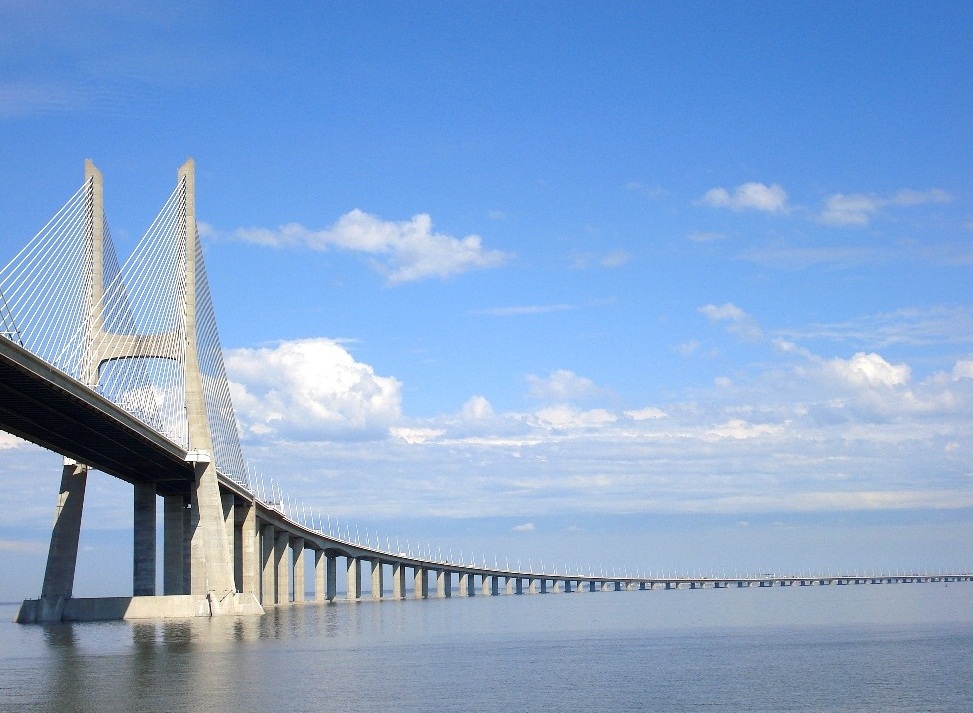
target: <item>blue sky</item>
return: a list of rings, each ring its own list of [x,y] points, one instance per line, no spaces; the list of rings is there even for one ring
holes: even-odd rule
[[[248,459],[309,506],[378,532],[510,557],[638,569],[972,566],[973,522],[973,206],[969,118],[973,113],[973,12],[967,3],[391,3],[363,9],[357,3],[292,3],[272,10],[255,3],[53,3],[0,0],[0,263],[5,263],[81,184],[83,158],[92,158],[105,174],[106,210],[120,255],[126,256],[172,190],[176,168],[190,155],[197,163],[197,206],[220,328]],[[58,458],[8,439],[0,442],[0,568],[10,573],[0,598],[34,593],[57,486]],[[86,555],[124,557],[131,517],[129,487],[95,475],[86,517]]]

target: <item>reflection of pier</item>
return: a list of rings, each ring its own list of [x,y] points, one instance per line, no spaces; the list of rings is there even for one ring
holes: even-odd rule
[[[195,220],[194,167],[191,160],[179,169],[176,188],[126,264],[118,265],[104,213],[101,173],[88,161],[83,186],[0,275],[0,428],[66,456],[41,596],[24,602],[18,620],[26,622],[263,613],[265,607],[303,601],[309,588],[315,601],[334,601],[338,594],[338,560],[343,560],[345,599],[362,599],[364,568],[368,571],[371,599],[559,593],[603,591],[970,581],[971,575],[928,575],[726,578],[639,578],[509,570],[388,551],[326,532],[304,513],[296,514],[254,484],[242,454]],[[101,470],[134,485],[133,597],[74,599],[73,586],[88,468]],[[157,512],[162,497],[162,593],[157,592]]]

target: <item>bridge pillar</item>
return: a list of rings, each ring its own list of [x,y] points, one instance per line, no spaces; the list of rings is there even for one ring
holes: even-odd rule
[[[284,530],[277,530],[274,546],[274,564],[276,572],[276,580],[275,603],[280,604],[286,604],[290,602],[290,571],[292,566],[290,552],[290,534]]]
[[[458,596],[465,597],[473,596],[473,589],[470,585],[471,581],[471,575],[466,572],[459,572],[458,592]]]
[[[165,595],[183,595],[188,593],[188,583],[186,579],[186,564],[185,552],[187,545],[187,517],[185,496],[180,495],[163,496],[163,591]]]
[[[325,591],[326,571],[326,560],[324,551],[319,549],[314,549],[314,599],[317,603],[326,601]]]
[[[499,582],[500,578],[499,575],[491,575],[491,595],[495,596],[499,595]]]
[[[259,592],[259,556],[260,547],[259,532],[257,527],[256,508],[252,502],[246,502],[237,506],[237,518],[240,523],[240,540],[241,546],[240,559],[241,574],[240,589],[243,593],[257,596]]]
[[[347,588],[346,597],[348,600],[355,601],[359,600],[361,596],[361,561],[358,557],[347,556]]]
[[[134,501],[133,524],[134,533],[133,552],[133,596],[154,596],[156,592],[156,489],[154,484],[134,484]]]
[[[481,594],[484,596],[488,596],[491,594],[490,587],[490,576],[486,574],[481,574]]]
[[[293,602],[305,602],[305,597],[306,551],[304,539],[301,537],[291,538],[290,546],[293,553]]]
[[[399,562],[394,562],[392,568],[392,596],[396,599],[406,599],[406,566]]]
[[[451,598],[451,582],[452,576],[450,571],[443,569],[436,570],[437,592],[437,597],[442,598]]]
[[[265,607],[274,605],[276,592],[275,579],[275,546],[276,536],[275,527],[269,523],[263,525],[261,532],[261,541],[261,591],[260,602]]]
[[[413,596],[417,599],[424,599],[428,597],[428,582],[427,569],[420,567],[414,567],[414,591]]]
[[[325,597],[327,601],[332,602],[336,597],[337,591],[337,559],[335,555],[330,552],[326,554],[326,590]]]
[[[41,596],[41,621],[61,621],[64,602],[72,596],[88,467],[65,458],[62,475]]]
[[[233,572],[235,589],[239,591],[239,581],[236,576],[236,557],[235,555],[238,544],[235,535],[236,526],[235,523],[235,496],[231,493],[220,492],[220,496],[224,523]]]
[[[384,588],[383,565],[381,560],[374,557],[371,561],[371,598],[378,601],[382,598]]]

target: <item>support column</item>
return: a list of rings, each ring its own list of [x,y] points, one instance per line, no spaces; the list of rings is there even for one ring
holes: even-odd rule
[[[471,575],[466,572],[460,572],[459,575],[458,592],[458,596],[463,597],[472,596],[472,589],[470,586]]]
[[[42,590],[42,621],[61,621],[64,600],[71,598],[76,567],[79,538],[88,467],[65,458]]]
[[[289,544],[290,536],[287,531],[279,530],[276,537],[274,551],[274,563],[276,571],[276,589],[275,600],[277,604],[286,604],[290,602],[290,577],[291,561]]]
[[[326,592],[325,588],[326,576],[326,559],[324,551],[319,549],[314,549],[314,598],[316,602],[322,602],[326,601]]]
[[[233,579],[235,590],[240,592],[239,585],[239,579],[237,578],[236,553],[240,544],[237,540],[236,535],[235,506],[235,498],[234,494],[221,492],[220,496],[229,554],[231,558],[231,565],[233,573]]]
[[[572,590],[572,584],[571,580],[563,580],[563,591],[566,593],[570,593]],[[555,587],[555,591],[559,591],[556,589]]]
[[[187,583],[185,579],[185,558],[184,554],[186,537],[185,518],[186,503],[183,495],[168,495],[163,497],[163,594],[168,595],[180,595],[188,593]]]
[[[182,553],[184,594],[192,594],[192,549],[194,526],[194,512],[191,498],[186,498],[186,504],[183,510],[183,544]]]
[[[361,560],[356,557],[347,556],[347,590],[346,597],[348,600],[355,601],[359,600],[361,596]]]
[[[421,567],[415,567],[414,588],[414,598],[419,599],[424,599],[428,597],[428,585],[427,570]]]
[[[547,583],[547,579],[542,577],[539,581],[539,590],[541,594],[545,594],[548,592]]]
[[[481,574],[481,594],[484,596],[491,596],[490,580],[491,580],[490,576],[486,574]]]
[[[392,596],[396,599],[406,599],[406,566],[399,562],[394,562],[392,570]]]
[[[514,586],[515,578],[507,576],[505,577],[504,592],[509,595],[514,594]]]
[[[491,595],[495,596],[499,595],[499,582],[500,578],[499,575],[492,575],[491,578]]]
[[[305,543],[302,537],[291,538],[291,548],[293,552],[293,600],[295,603],[305,601],[305,576],[306,572]]]
[[[237,517],[240,521],[240,557],[241,577],[240,584],[242,593],[252,594],[256,597],[259,592],[259,559],[260,542],[256,516],[256,507],[250,501],[237,506]]]
[[[133,596],[154,596],[156,592],[156,490],[154,484],[134,484],[134,500],[133,523],[134,534],[133,549]]]
[[[275,546],[276,536],[275,527],[271,524],[264,524],[262,531],[262,555],[261,604],[265,607],[274,605],[276,596],[276,577]]]
[[[331,602],[336,598],[337,568],[336,556],[330,552],[326,554],[326,590],[325,597],[327,601]]]
[[[452,574],[449,570],[441,569],[436,572],[437,584],[437,597],[442,598],[451,598],[451,584]]]
[[[384,583],[383,578],[383,568],[382,561],[376,557],[371,560],[371,598],[374,600],[380,600],[383,596]]]

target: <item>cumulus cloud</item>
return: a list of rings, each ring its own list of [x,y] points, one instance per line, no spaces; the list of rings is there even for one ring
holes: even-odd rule
[[[904,385],[908,383],[911,377],[911,370],[909,366],[904,364],[893,365],[876,353],[867,354],[860,352],[847,360],[836,358],[825,362],[825,370],[843,382],[856,386],[881,386],[890,387]]]
[[[824,206],[818,216],[819,222],[836,226],[866,226],[875,215],[882,209],[889,206],[913,206],[930,203],[944,203],[952,201],[952,195],[941,189],[936,188],[925,191],[917,191],[909,189],[903,189],[890,196],[883,197],[878,195],[861,193],[849,194],[838,193],[828,196],[825,200]]]
[[[333,249],[364,253],[371,256],[371,265],[388,279],[391,285],[434,277],[445,278],[471,270],[495,267],[509,259],[502,251],[484,249],[480,235],[471,235],[461,238],[434,232],[431,216],[419,213],[407,221],[387,221],[356,208],[340,217],[334,225],[324,230],[313,230],[297,223],[284,224],[275,230],[263,228],[241,228],[232,232],[231,237],[245,242],[276,247],[304,247],[321,251]]]
[[[786,212],[787,208],[787,192],[777,184],[767,185],[757,182],[749,182],[737,186],[732,192],[723,187],[713,188],[706,192],[701,199],[702,203],[715,207],[728,208],[735,211],[754,210],[773,213]]]
[[[474,396],[467,401],[460,410],[465,420],[477,421],[487,419],[493,416],[493,408],[489,401],[483,396]]]
[[[762,336],[762,331],[754,319],[743,310],[730,302],[719,306],[710,304],[701,307],[697,310],[714,322],[724,322],[728,332],[737,336],[744,341],[753,342],[760,340]]]
[[[532,532],[536,530],[535,524],[531,522],[520,524],[512,527],[512,531],[517,532]]]
[[[376,376],[372,367],[357,361],[340,343],[329,339],[317,338],[281,342],[273,347],[228,350],[225,359],[233,400],[245,434],[289,436],[294,434],[313,435],[323,438],[338,435],[351,436],[381,433],[401,416],[401,384],[394,377]]]

